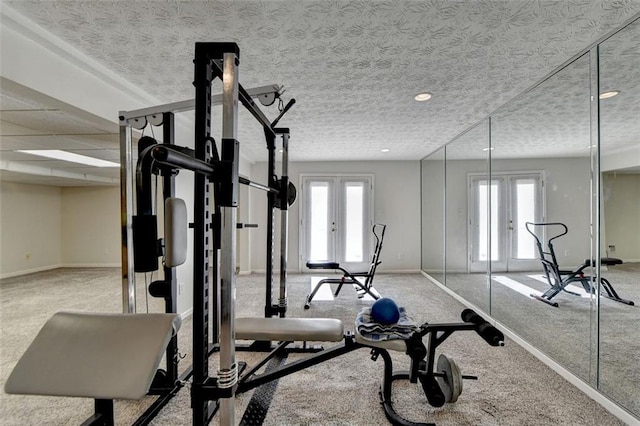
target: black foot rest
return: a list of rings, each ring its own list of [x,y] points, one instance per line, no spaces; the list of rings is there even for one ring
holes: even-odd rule
[[[600,259],[601,261],[601,265],[605,265],[607,266],[623,264],[623,260],[616,258],[605,257]],[[591,266],[595,266],[595,260],[593,259],[585,259],[584,264]]]
[[[333,262],[307,262],[306,264],[307,268],[312,269],[339,269],[339,263]]]
[[[20,394],[83,397],[98,399],[139,399],[146,395],[171,337],[180,328],[180,317],[175,314],[102,314],[83,312],[58,312],[49,319],[14,368],[5,385],[5,391],[9,394]]]

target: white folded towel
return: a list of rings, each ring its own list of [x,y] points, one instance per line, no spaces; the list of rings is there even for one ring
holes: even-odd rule
[[[419,328],[413,320],[407,315],[404,307],[399,307],[400,318],[397,323],[387,325],[376,322],[372,319],[370,306],[361,309],[356,318],[355,322],[356,330],[364,339],[372,341],[382,341],[396,339],[408,339],[413,332]]]

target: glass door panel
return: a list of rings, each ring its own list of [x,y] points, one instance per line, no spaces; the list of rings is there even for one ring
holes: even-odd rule
[[[336,262],[348,270],[366,270],[370,263],[372,238],[371,234],[372,218],[372,176],[344,177],[304,176],[302,185],[303,189],[302,200],[304,214],[301,223],[301,264],[305,265],[307,261],[322,262]]]
[[[366,259],[365,252],[365,237],[364,230],[365,226],[364,217],[364,211],[365,207],[364,200],[364,182],[344,182],[345,198],[345,215],[344,232],[345,236],[344,249],[344,256],[345,262],[361,263]]]
[[[333,241],[335,226],[333,219],[333,213],[330,207],[330,199],[329,195],[332,190],[330,182],[312,182],[309,186],[310,193],[309,216],[309,234],[308,251],[310,260],[321,261],[329,260],[334,258],[334,246]]]

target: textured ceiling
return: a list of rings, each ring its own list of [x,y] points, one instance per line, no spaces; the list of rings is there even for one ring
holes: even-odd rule
[[[285,100],[295,96],[297,103],[280,124],[291,128],[291,159],[295,161],[374,160],[418,160],[527,89],[572,56],[640,12],[640,0],[478,1],[304,1],[89,1],[3,1],[13,9],[160,100],[167,103],[192,98],[193,52],[196,41],[236,41],[240,47],[240,81],[245,88],[277,83],[286,87]],[[258,160],[265,158],[261,134],[245,113],[240,122],[241,149],[248,158]],[[434,94],[432,101],[420,103],[413,100],[414,94],[425,90]],[[274,118],[278,110],[271,108],[266,114]],[[381,148],[388,148],[392,151],[382,154]]]

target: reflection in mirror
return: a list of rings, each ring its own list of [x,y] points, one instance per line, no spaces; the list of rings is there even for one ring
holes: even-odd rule
[[[444,177],[445,163],[444,148],[442,148],[421,161],[421,174],[422,232],[421,238],[422,250],[421,268],[440,283],[445,285],[444,272],[444,198],[445,190]]]
[[[591,357],[590,320],[592,300],[579,281],[573,282],[560,290],[569,280],[565,274],[555,281],[553,271],[555,267],[568,271],[576,270],[591,254],[590,221],[591,204],[590,113],[590,62],[588,52],[492,116],[491,121],[491,147],[492,205],[492,223],[497,223],[497,229],[492,229],[491,296],[491,315],[560,364],[585,380],[589,380]],[[534,235],[540,240],[544,252],[550,253],[548,240],[563,233],[565,225],[568,233],[552,241],[556,257],[539,252]],[[544,225],[530,226],[533,235],[527,231],[526,223],[559,223],[564,225]],[[590,266],[584,273],[590,274]]]
[[[491,232],[489,225],[489,195],[492,185],[488,180],[489,132],[489,121],[485,120],[450,143],[445,148],[446,164],[445,168],[446,182],[445,216],[446,220],[446,252],[445,256],[446,286],[483,311],[490,312],[488,280],[489,239]]]
[[[601,264],[601,276],[612,284],[621,297],[640,303],[640,45],[640,21],[639,19],[600,45],[600,93],[618,91],[618,95],[600,99],[600,117],[601,193],[602,199],[600,215],[602,256],[621,260],[622,264],[610,265]],[[602,392],[635,414],[640,416],[640,373],[638,369],[638,357],[640,353],[640,307],[623,305],[603,298],[600,307],[600,338],[599,387]]]

